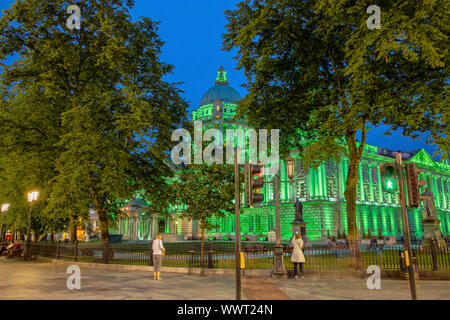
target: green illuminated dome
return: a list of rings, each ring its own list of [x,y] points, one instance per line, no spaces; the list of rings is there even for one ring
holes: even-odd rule
[[[206,91],[201,100],[200,107],[207,105],[213,104],[213,102],[219,100],[225,103],[236,103],[240,101],[241,97],[239,93],[233,88],[229,84],[227,78],[225,69],[221,66],[219,70],[215,85]]]

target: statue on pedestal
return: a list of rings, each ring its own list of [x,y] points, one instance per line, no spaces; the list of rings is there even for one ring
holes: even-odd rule
[[[435,199],[435,198],[432,192],[427,188],[426,187],[425,192],[426,193],[421,194],[421,199],[423,203],[424,208],[425,216],[431,218],[435,217],[436,212]]]
[[[295,221],[303,221],[303,206],[301,202],[297,197],[295,204],[294,203],[295,211]]]
[[[435,202],[435,198],[432,192],[426,187],[425,193],[421,194],[420,198],[423,202],[425,218],[422,220],[424,233],[422,244],[428,245],[437,241],[437,245],[440,247],[446,247],[446,244],[442,236],[439,225],[440,221],[437,217]]]

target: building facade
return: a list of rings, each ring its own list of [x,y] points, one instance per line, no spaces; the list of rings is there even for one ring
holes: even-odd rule
[[[280,170],[281,186],[280,191],[282,240],[288,240],[292,235],[292,223],[295,213],[294,204],[297,197],[303,204],[303,217],[307,224],[307,235],[310,240],[323,240],[328,237],[348,234],[344,192],[349,160],[343,156],[339,161],[329,160],[315,169],[305,169],[300,160],[296,159],[294,182],[290,184],[288,180],[285,162],[281,160]],[[402,214],[397,195],[384,192],[381,184],[380,167],[383,163],[396,161],[394,151],[366,144],[359,167],[359,179],[357,189],[357,221],[361,236],[390,235],[399,236],[403,234]],[[202,121],[204,130],[211,128],[218,128],[222,130],[231,129],[247,128],[244,121],[235,119],[238,102],[241,98],[238,92],[229,85],[225,69],[221,66],[214,86],[207,90],[203,97],[199,108],[193,112],[193,121]],[[443,235],[450,235],[450,166],[447,159],[437,163],[424,149],[411,152],[402,152],[403,163],[415,163],[418,167],[426,169],[419,175],[421,180],[426,180],[428,189],[434,194],[436,200],[437,216],[441,220],[440,227]],[[199,232],[197,223],[179,218],[183,207],[173,208],[172,217],[149,216],[142,210],[126,209],[128,217],[119,221],[118,233],[124,234],[124,239],[150,239],[157,233],[169,233],[191,237]],[[264,201],[259,207],[243,209],[241,217],[241,232],[258,237],[264,237],[275,228],[274,187],[272,183],[266,183],[261,191],[264,195]],[[218,227],[207,231],[209,235],[218,238],[228,235],[233,235],[235,227],[235,216],[231,214],[226,217],[210,219]],[[424,215],[423,207],[408,210],[409,220],[412,239],[421,239],[423,235],[422,219]],[[265,182],[270,182],[273,177],[265,176]]]

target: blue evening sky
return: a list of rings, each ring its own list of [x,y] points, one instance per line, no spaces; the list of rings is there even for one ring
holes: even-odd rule
[[[224,14],[225,10],[234,8],[239,0],[175,0],[167,1],[145,0],[135,0],[135,6],[131,12],[134,20],[141,16],[146,16],[156,21],[161,21],[159,28],[159,35],[165,43],[162,55],[162,61],[175,65],[175,70],[173,74],[167,77],[167,81],[182,82],[181,88],[184,92],[183,96],[190,104],[190,110],[198,108],[202,95],[209,87],[213,86],[218,69],[222,63],[227,71],[230,84],[243,96],[247,93],[241,86],[245,81],[244,72],[235,70],[237,63],[233,58],[236,52],[226,52],[221,50],[222,44],[222,35],[225,31],[226,20]],[[387,127],[381,126],[370,131],[367,143],[393,150],[411,151],[415,149],[425,148],[432,155],[435,150],[433,146],[426,145],[424,139],[412,141],[411,138],[402,136],[400,132],[394,132],[393,136],[382,136]],[[0,0],[0,10],[7,9],[15,0]]]

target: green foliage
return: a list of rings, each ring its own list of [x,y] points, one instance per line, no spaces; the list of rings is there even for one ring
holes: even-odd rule
[[[186,209],[181,216],[191,220],[195,220],[199,221],[201,229],[206,230],[215,227],[207,221],[213,216],[222,217],[228,212],[234,212],[234,200],[235,190],[233,166],[222,165],[218,164],[204,165],[190,165],[188,170],[181,171],[177,174],[177,178],[172,185],[173,191],[179,205],[185,205]]]
[[[239,105],[238,114],[247,119],[251,126],[281,129],[281,150],[286,152],[295,144],[301,152],[305,166],[317,166],[325,160],[345,155],[349,157],[348,175],[346,179],[345,193],[349,239],[352,252],[352,266],[361,267],[356,216],[356,187],[358,179],[358,169],[368,132],[372,127],[384,124],[393,129],[402,129],[404,135],[415,137],[421,132],[431,132],[429,142],[440,143],[444,156],[449,150],[448,120],[449,44],[450,19],[448,14],[450,7],[449,1],[383,0],[377,3],[381,10],[381,29],[369,30],[366,23],[369,16],[366,12],[368,6],[373,4],[366,1],[327,0],[245,0],[237,4],[237,9],[227,11],[227,31],[224,37],[224,49],[229,50],[237,49],[238,67],[244,69],[249,93]],[[361,133],[361,142],[356,141],[357,133]]]
[[[68,17],[66,10],[71,3],[64,1],[25,0],[14,3],[9,10],[4,11],[0,21],[0,60],[11,54],[17,54],[19,58],[10,66],[4,66],[0,87],[0,131],[2,169],[0,179],[7,182],[0,191],[0,197],[12,202],[12,194],[19,195],[29,188],[39,188],[42,192],[42,212],[47,215],[58,230],[67,226],[58,224],[71,218],[87,216],[89,207],[98,209],[102,238],[108,238],[108,226],[113,214],[118,212],[118,199],[131,197],[135,191],[145,188],[149,193],[160,189],[162,176],[171,176],[171,170],[161,162],[168,155],[171,132],[185,122],[187,104],[181,97],[176,85],[165,82],[162,78],[173,70],[173,66],[160,61],[162,42],[157,33],[157,23],[145,17],[133,23],[128,12],[134,1],[117,0],[99,1],[83,1],[81,30],[68,30],[65,24]],[[16,188],[13,182],[21,178]]]
[[[331,156],[339,156],[345,150],[338,148],[345,137],[348,152],[354,154],[362,150],[367,133],[371,127],[386,123],[393,129],[402,129],[405,135],[417,136],[418,132],[431,131],[430,140],[441,144],[444,153],[448,148],[448,102],[447,98],[449,66],[449,3],[445,1],[401,1],[385,0],[380,2],[382,22],[380,30],[369,30],[366,25],[369,15],[365,12],[370,3],[363,1],[325,0],[321,1],[275,0],[246,0],[239,3],[237,9],[226,11],[228,21],[224,44],[225,50],[238,49],[237,57],[240,68],[244,68],[248,81],[247,86],[249,93],[239,106],[239,112],[254,126],[268,128],[280,128],[284,141],[290,136],[297,136],[296,129],[301,129],[312,143],[304,149],[305,162],[317,164]],[[362,132],[363,140],[357,151],[354,136],[357,131]]]

